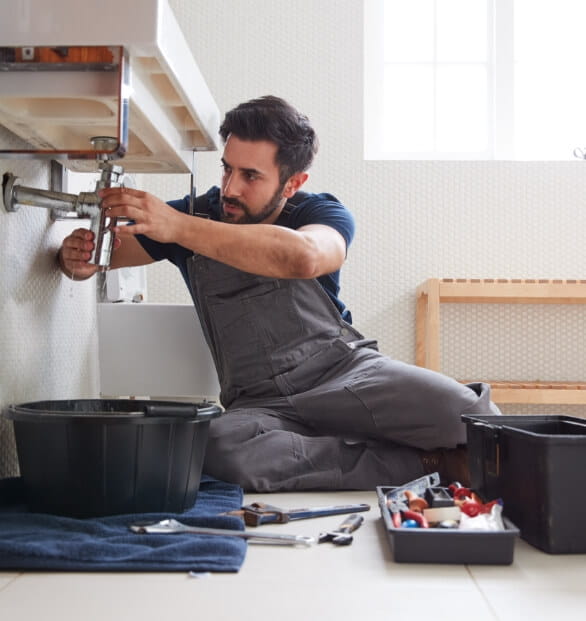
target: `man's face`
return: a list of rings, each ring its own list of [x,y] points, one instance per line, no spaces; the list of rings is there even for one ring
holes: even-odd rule
[[[280,183],[278,166],[275,161],[277,145],[268,141],[244,141],[230,134],[226,142],[222,162],[224,169],[221,186],[221,219],[225,222],[241,224],[260,223],[260,222],[271,223],[276,220],[286,200],[283,195],[284,184]]]

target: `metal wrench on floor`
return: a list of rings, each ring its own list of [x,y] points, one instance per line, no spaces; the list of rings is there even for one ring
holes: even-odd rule
[[[239,510],[232,511],[225,513],[228,515],[234,515],[243,517],[244,521],[247,526],[257,526],[268,523],[286,523],[290,521],[326,516],[366,511],[370,510],[370,506],[364,503],[358,504],[341,505],[321,507],[316,507],[286,510],[263,502],[255,502],[244,506]]]
[[[318,543],[331,542],[337,545],[348,545],[352,543],[353,539],[352,533],[360,527],[364,520],[362,516],[354,514],[346,518],[339,527],[332,531],[319,534]]]
[[[308,536],[284,534],[254,533],[246,531],[202,527],[186,525],[174,519],[166,519],[156,523],[146,524],[134,524],[130,525],[130,530],[135,533],[142,534],[190,534],[220,536],[236,537],[248,540],[252,543],[268,543],[284,545],[309,547],[315,543],[315,538]]]

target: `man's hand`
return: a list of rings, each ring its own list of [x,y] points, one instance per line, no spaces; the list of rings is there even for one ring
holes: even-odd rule
[[[80,228],[75,230],[67,237],[63,241],[58,253],[58,262],[63,273],[73,280],[84,280],[89,278],[95,274],[100,268],[96,265],[88,263],[94,248],[94,233],[88,230]]]
[[[149,193],[129,188],[109,188],[100,190],[101,208],[106,210],[108,217],[131,220],[132,224],[112,227],[114,233],[122,238],[126,238],[139,234],[143,234],[154,240],[165,243],[177,241],[178,233],[184,226],[183,221],[184,216],[161,200]]]

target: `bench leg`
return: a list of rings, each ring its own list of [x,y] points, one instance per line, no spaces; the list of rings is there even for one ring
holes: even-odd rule
[[[439,279],[430,279],[418,290],[416,310],[416,349],[415,356],[416,364],[436,371],[440,371],[440,348],[439,325],[440,318]]]

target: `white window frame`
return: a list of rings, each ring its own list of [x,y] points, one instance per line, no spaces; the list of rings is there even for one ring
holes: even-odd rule
[[[381,106],[383,101],[382,78],[384,69],[383,48],[384,0],[364,0],[364,158],[372,160],[402,159],[423,160],[473,160],[512,157],[510,152],[511,140],[506,136],[496,136],[496,127],[512,128],[512,114],[510,106],[513,59],[512,25],[513,3],[509,0],[487,0],[487,46],[487,107],[488,113],[487,118],[489,141],[486,150],[473,152],[411,151],[405,152],[397,151],[384,144],[379,128],[383,117]],[[495,45],[497,27],[511,39]],[[503,83],[496,84],[496,75],[502,76]]]
[[[383,80],[384,62],[383,56],[384,42],[383,26],[384,22],[383,0],[364,0],[364,159],[386,160],[390,159],[425,160],[482,160],[551,159],[555,160],[572,159],[572,148],[568,148],[567,157],[559,152],[552,156],[528,153],[526,145],[518,145],[515,152],[515,53],[514,36],[515,0],[487,0],[489,43],[487,69],[487,107],[488,111],[487,128],[489,139],[486,150],[482,152],[443,152],[439,151],[421,152],[412,151],[404,152],[394,151],[391,145],[383,145],[384,137],[379,129],[382,125]],[[582,124],[581,117],[576,119],[576,146],[586,146],[586,115],[585,111],[584,136],[580,136]],[[575,89],[576,95],[569,89],[568,99],[580,99],[582,91]],[[574,56],[580,57],[582,52],[577,41]],[[555,124],[555,119],[544,119],[545,123]]]
[[[515,159],[514,143],[514,0],[491,0],[492,5],[489,9],[492,22],[490,28],[493,38],[491,67],[493,71],[490,83],[492,87],[493,101],[491,125],[492,147],[489,159]]]

